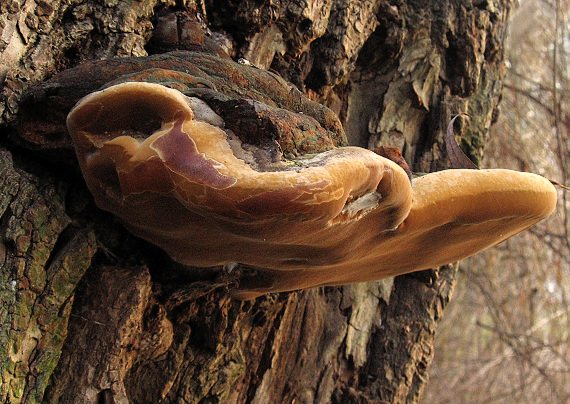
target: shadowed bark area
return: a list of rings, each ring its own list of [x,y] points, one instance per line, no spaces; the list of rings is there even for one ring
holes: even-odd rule
[[[294,402],[314,403],[417,402],[427,379],[435,329],[454,287],[455,269],[449,267],[403,276],[390,281],[270,295],[246,302],[231,300],[227,293],[244,275],[251,276],[256,270],[242,269],[232,272],[218,268],[188,270],[172,262],[161,250],[129,234],[114,217],[96,208],[80,174],[64,124],[67,111],[82,94],[54,87],[49,79],[84,62],[121,57],[159,56],[165,51],[188,50],[246,60],[252,65],[278,73],[311,99],[326,105],[340,117],[349,144],[373,148],[380,146],[398,146],[414,171],[431,171],[448,166],[443,139],[450,116],[464,112],[474,118],[455,127],[462,149],[478,162],[500,96],[503,67],[502,41],[511,1],[352,1],[316,1],[310,6],[300,1],[184,2],[43,1],[21,0],[2,3],[0,21],[0,150],[0,322],[0,401],[15,403],[41,402],[66,403],[133,402],[241,403]],[[116,78],[100,79],[100,69],[80,83],[90,91]],[[177,70],[169,61],[165,68]]]

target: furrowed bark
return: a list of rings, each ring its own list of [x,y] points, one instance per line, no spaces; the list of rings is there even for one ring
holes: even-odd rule
[[[313,99],[326,105],[340,116],[350,144],[373,148],[381,145],[399,147],[414,171],[431,171],[448,166],[443,140],[450,117],[465,112],[474,118],[455,127],[460,146],[473,161],[478,162],[499,100],[503,73],[503,38],[511,1],[375,1],[364,7],[357,1],[318,1],[312,7],[298,1],[187,2],[184,13],[177,2],[146,0],[131,2],[62,0],[53,2],[22,0],[2,4],[0,24],[0,125],[1,169],[0,328],[0,401],[16,403],[41,402],[228,402],[317,402],[417,402],[427,378],[435,329],[453,289],[455,269],[450,267],[399,277],[395,280],[266,296],[246,303],[229,299],[226,289],[241,276],[218,268],[186,271],[170,261],[164,253],[129,234],[112,216],[97,209],[84,185],[61,119],[38,110],[38,131],[26,129],[30,136],[22,137],[24,100],[32,105],[46,105],[51,89],[45,87],[30,101],[31,90],[55,74],[86,61],[128,56],[138,57],[178,49],[208,52],[226,51],[235,60],[241,57],[260,68],[277,72]]]

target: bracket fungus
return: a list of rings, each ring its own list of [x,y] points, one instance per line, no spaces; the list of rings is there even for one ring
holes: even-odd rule
[[[255,145],[245,143],[230,129],[230,125],[205,102],[159,84],[140,82],[128,82],[111,86],[82,98],[69,114],[67,122],[85,180],[99,207],[117,215],[133,233],[164,249],[175,260],[188,266],[209,267],[235,262],[259,269],[256,275],[245,279],[233,295],[240,298],[251,298],[270,292],[287,291],[326,285],[340,285],[374,280],[439,266],[467,257],[496,244],[529,227],[548,216],[556,206],[556,191],[549,181],[537,175],[506,170],[447,170],[428,174],[410,181],[405,171],[397,164],[368,150],[354,147],[340,147],[290,160],[284,158],[275,143]]]

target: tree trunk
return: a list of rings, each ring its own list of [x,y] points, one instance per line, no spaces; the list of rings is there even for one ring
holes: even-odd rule
[[[277,72],[313,99],[331,108],[341,119],[349,144],[372,148],[381,144],[399,147],[414,170],[426,172],[447,167],[443,136],[452,114],[469,113],[458,131],[461,146],[473,160],[478,161],[500,97],[503,74],[503,41],[510,0],[351,1],[277,2],[267,0],[186,2],[147,0],[132,1],[2,0],[0,22],[0,79],[4,80],[0,101],[0,229],[1,233],[0,256],[0,402],[101,403],[106,402],[241,403],[417,402],[427,379],[436,324],[450,298],[456,278],[452,265],[379,282],[268,295],[249,302],[229,298],[227,279],[219,279],[219,269],[183,271],[159,249],[129,234],[113,216],[96,208],[82,178],[64,124],[69,105],[48,103],[51,89],[42,83],[57,73],[85,62],[124,56],[141,57],[177,49],[223,54],[225,50],[233,59],[244,58],[258,68]],[[100,87],[89,75],[81,82]]]

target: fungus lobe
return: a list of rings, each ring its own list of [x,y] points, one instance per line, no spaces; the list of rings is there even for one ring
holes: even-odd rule
[[[86,182],[98,206],[117,215],[133,233],[161,247],[175,260],[185,265],[207,267],[235,262],[258,268],[263,276],[247,278],[233,294],[240,298],[252,298],[266,293],[374,280],[438,266],[464,258],[496,244],[547,217],[556,207],[556,191],[549,181],[537,175],[506,170],[449,170],[428,174],[410,181],[406,172],[397,164],[368,150],[354,147],[341,147],[291,160],[261,144],[248,144],[238,139],[225,122],[212,111],[194,111],[190,105],[197,105],[181,92],[158,84],[128,81],[94,93],[80,100],[69,114],[67,123]]]

